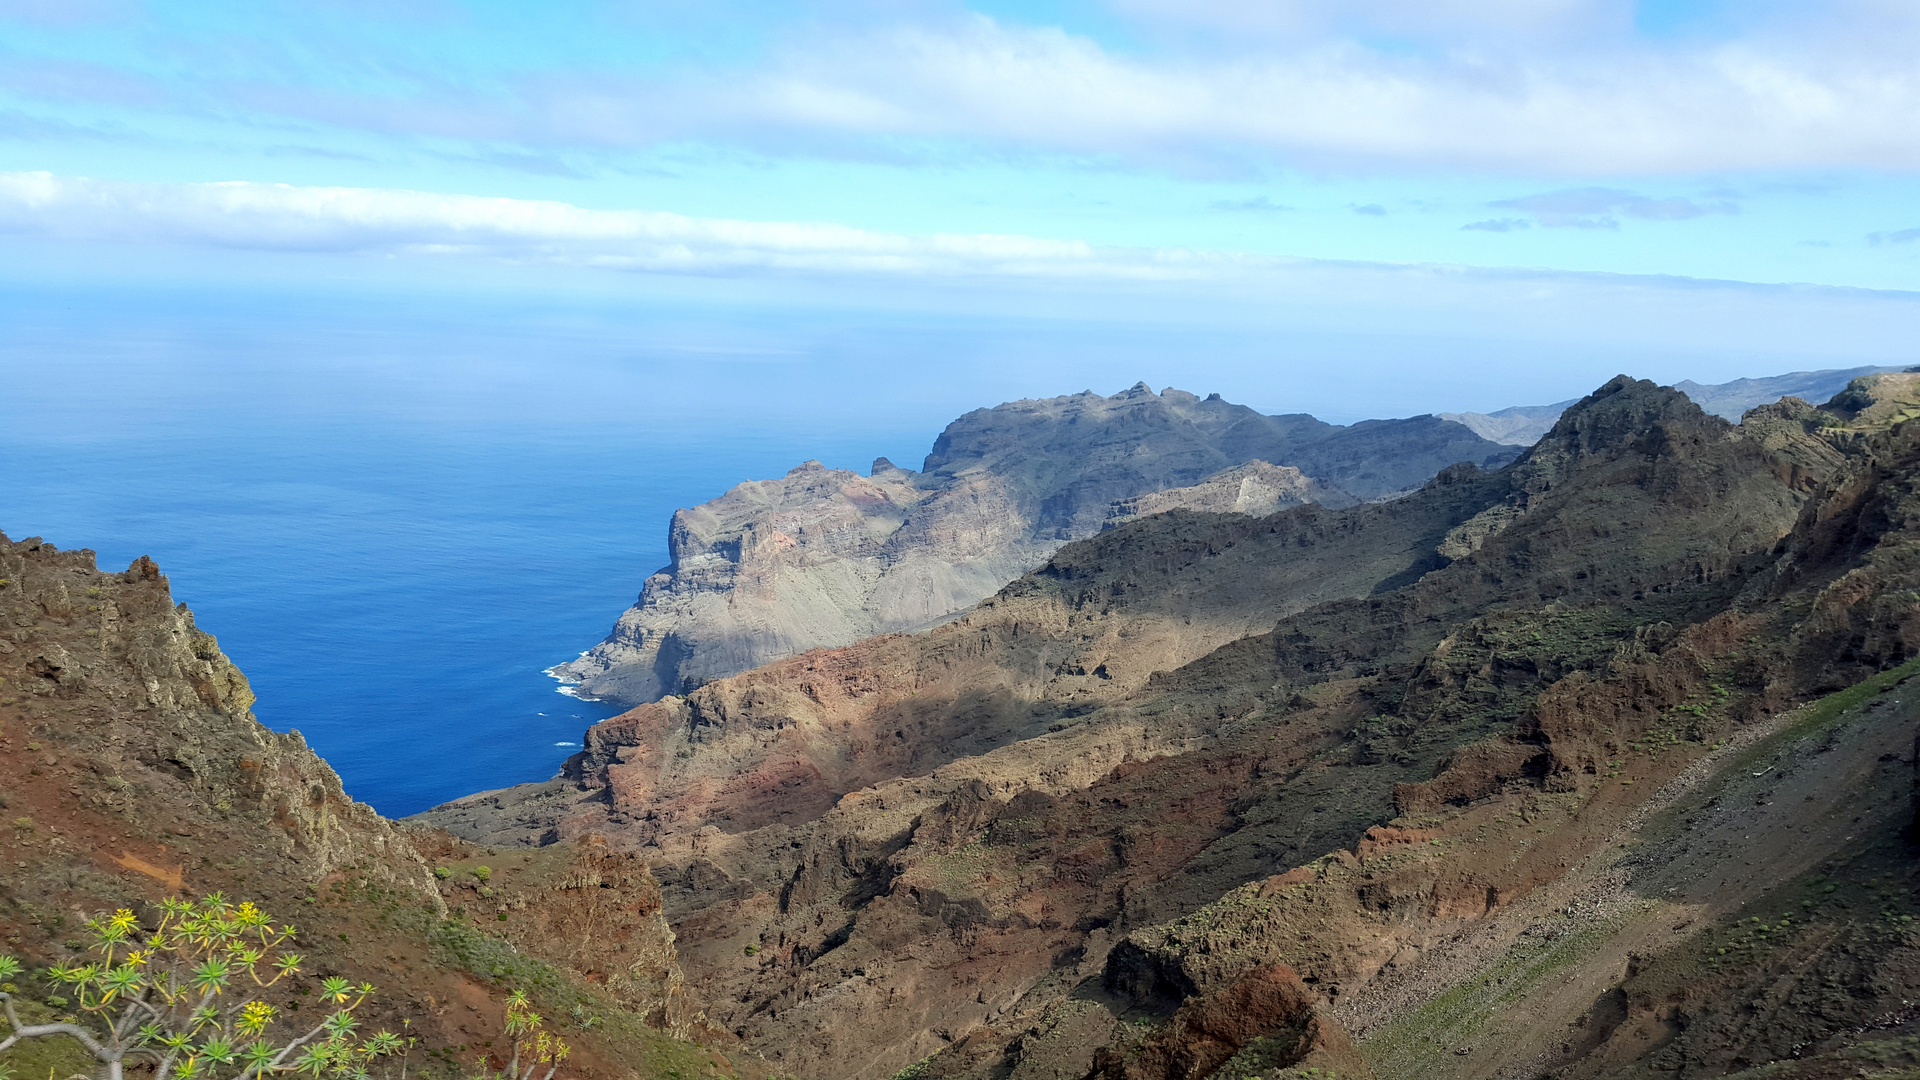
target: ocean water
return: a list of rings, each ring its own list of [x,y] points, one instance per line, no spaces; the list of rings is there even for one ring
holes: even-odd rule
[[[730,409],[724,397],[779,383],[763,370],[724,368],[706,382],[712,400],[690,391],[687,377],[637,364],[615,379],[606,353],[560,356],[529,344],[543,334],[469,336],[363,326],[344,338],[310,324],[298,334],[249,322],[138,318],[97,322],[14,320],[0,344],[0,529],[15,539],[36,535],[62,548],[93,548],[107,570],[151,554],[198,620],[251,680],[264,724],[300,731],[342,776],[350,794],[390,815],[406,815],[468,793],[552,776],[589,725],[617,710],[562,695],[544,670],[599,641],[651,572],[665,564],[669,515],[746,479],[778,475],[808,457],[857,468],[884,452],[917,462],[938,426],[856,423],[804,405]]]
[[[269,727],[299,729],[342,775],[352,795],[391,815],[411,813],[469,792],[549,777],[577,744],[585,727],[617,710],[561,695],[542,669],[573,656],[603,635],[647,574],[666,562],[665,527],[673,508],[712,496],[739,479],[784,468],[797,451],[779,438],[727,439],[712,445],[587,440],[509,441],[450,433],[395,432],[346,426],[106,440],[49,449],[0,439],[11,480],[0,525],[14,539],[36,534],[62,547],[93,547],[110,570],[150,553],[169,576],[175,593],[248,676],[258,696],[255,713]]]

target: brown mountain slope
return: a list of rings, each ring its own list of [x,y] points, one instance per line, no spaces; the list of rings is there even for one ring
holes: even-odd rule
[[[660,844],[718,823],[727,832],[818,817],[846,793],[895,776],[923,774],[956,757],[974,756],[1030,738],[1142,688],[1155,671],[1170,670],[1318,601],[1367,594],[1443,562],[1434,547],[1505,493],[1504,480],[1461,470],[1418,498],[1335,513],[1310,505],[1264,519],[1179,511],[1154,517],[1151,529],[1121,528],[1065,549],[1041,571],[1015,583],[974,612],[926,634],[882,636],[845,649],[817,651],[630,711],[588,731],[586,750],[568,769],[590,785],[579,816],[557,823],[561,834],[599,828],[609,809],[616,818],[641,809],[640,840]],[[500,842],[526,841],[526,830],[495,814]],[[651,802],[655,791],[671,793],[671,802]]]
[[[1080,1075],[1096,1066],[1109,1075],[1208,1075],[1223,1050],[1264,1060],[1337,1053],[1341,1022],[1367,1030],[1347,1005],[1390,984],[1420,950],[1560,881],[1617,835],[1666,775],[1794,703],[1913,655],[1902,494],[1914,468],[1903,427],[1861,434],[1796,401],[1757,411],[1740,427],[1703,414],[1678,393],[1620,378],[1571,409],[1544,441],[1500,473],[1454,468],[1406,500],[1336,512],[1305,507],[1263,519],[1173,512],[1064,548],[1049,564],[942,631],[808,655],[628,713],[595,729],[574,778],[444,810],[433,817],[492,839],[604,829],[656,859],[691,984],[709,990],[713,1015],[799,1076],[882,1077],[937,1050],[930,1075]],[[1247,1049],[1218,1018],[1224,1000],[1269,1002],[1274,1041]],[[1453,857],[1497,823],[1496,862]],[[1318,1003],[1305,1014],[1278,965],[1301,973]],[[1261,918],[1213,934],[1245,908]]]
[[[499,1036],[506,988],[527,989],[578,1052],[569,1070],[585,1076],[621,1077],[677,1068],[684,1077],[738,1075],[726,1056],[684,1040],[711,1035],[685,990],[656,885],[642,861],[591,842],[503,855],[385,819],[344,795],[338,776],[294,734],[275,734],[252,718],[249,685],[144,557],[123,573],[100,572],[91,552],[0,538],[0,801],[7,823],[0,836],[0,949],[28,965],[15,994],[31,1023],[58,1012],[60,988],[43,978],[44,966],[77,958],[86,918],[123,905],[145,915],[162,897],[223,891],[298,925],[309,972],[372,982],[381,989],[368,1020],[421,1038],[408,1066],[413,1074],[467,1076]],[[34,1040],[0,1053],[0,1064],[22,1076],[87,1071],[92,1063],[66,1040]],[[283,987],[269,999],[294,1021],[317,1006]],[[484,863],[493,871],[484,883],[468,871]],[[428,857],[454,873],[438,879]]]

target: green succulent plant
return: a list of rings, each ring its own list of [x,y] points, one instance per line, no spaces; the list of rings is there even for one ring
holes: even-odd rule
[[[277,924],[251,901],[234,904],[217,892],[199,901],[172,898],[162,901],[158,925],[145,929],[128,908],[88,921],[87,957],[47,968],[45,977],[64,992],[45,999],[74,1007],[78,1017],[56,1023],[22,1024],[13,1003],[13,990],[0,991],[0,1006],[11,1029],[0,1042],[1,1052],[26,1039],[65,1037],[79,1042],[100,1063],[103,1080],[121,1080],[128,1059],[153,1066],[153,1080],[248,1080],[273,1072],[301,1072],[313,1079],[366,1080],[371,1062],[404,1050],[411,1042],[385,1031],[362,1037],[354,1014],[374,992],[373,986],[336,977],[322,979],[320,998],[334,1010],[304,1034],[281,1031],[279,1009],[253,995],[302,974],[302,956],[286,949],[297,934],[292,924]],[[0,983],[8,983],[23,970],[18,958],[0,954]]]

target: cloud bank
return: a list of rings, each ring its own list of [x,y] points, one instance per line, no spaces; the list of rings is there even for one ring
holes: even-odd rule
[[[1,52],[0,91],[55,109],[76,103],[134,111],[298,121],[393,137],[446,139],[536,170],[555,170],[554,153],[611,152],[693,143],[750,147],[776,155],[949,157],[959,148],[1090,157],[1213,172],[1261,165],[1438,167],[1592,179],[1790,169],[1920,170],[1912,117],[1920,114],[1920,12],[1907,0],[1665,5],[1726,15],[1712,32],[1653,32],[1635,23],[1655,5],[1617,0],[1110,0],[1077,29],[970,13],[949,2],[878,6],[858,0],[814,0],[785,9],[723,4],[656,28],[640,12],[555,15],[553,23],[610,45],[572,64],[537,50],[509,65],[526,27],[467,10],[469,44],[398,45],[369,14],[366,27],[295,7],[278,11],[254,37],[187,23],[142,52],[101,37],[86,57]],[[0,18],[46,17],[69,6],[38,0],[0,0]],[[700,44],[740,35],[754,43],[716,57]],[[223,48],[207,52],[194,30],[220,31]]]
[[[1916,299],[1920,294],[1668,276],[1266,256],[1233,251],[1095,245],[1082,240],[1003,234],[903,234],[837,224],[704,218],[650,210],[585,208],[561,202],[383,188],[300,186],[257,182],[147,183],[64,176],[46,172],[0,172],[0,234],[116,244],[161,243],[216,250],[468,259],[504,264],[708,276],[779,274],[850,279],[1056,281],[1068,284],[1126,283],[1191,287],[1121,295],[1203,296],[1230,305],[1354,303],[1370,309],[1388,294],[1407,304],[1417,292],[1443,308],[1455,303],[1455,290],[1492,288],[1536,298],[1593,288],[1667,294],[1724,291]],[[1516,199],[1541,216],[1610,207],[1651,217],[1686,216],[1674,203],[1607,189],[1593,189]],[[1528,217],[1472,222],[1464,229],[1503,232],[1530,227]],[[1920,228],[1874,235],[1874,242],[1910,243]],[[1228,211],[1284,212],[1287,208],[1257,199]]]
[[[1081,241],[988,234],[902,235],[827,223],[762,222],[694,217],[656,211],[587,209],[559,202],[371,188],[307,187],[250,182],[142,183],[59,176],[45,172],[0,173],[0,230],[85,240],[173,242],[216,247],[289,251],[453,255],[613,269],[699,273],[757,270],[1158,279],[1190,277],[1232,259],[1173,250],[1100,248]]]
[[[599,73],[529,75],[511,85],[508,107],[442,96],[392,102],[261,86],[243,95],[262,109],[351,127],[552,147],[639,147],[680,140],[741,142],[784,152],[930,139],[1213,169],[1250,159],[1312,165],[1410,164],[1565,176],[1648,175],[1801,168],[1920,169],[1920,147],[1909,118],[1920,113],[1920,71],[1897,43],[1917,36],[1900,26],[1869,47],[1796,42],[1782,36],[1663,48],[1639,41],[1428,42],[1413,50],[1379,50],[1337,34],[1284,36],[1247,45],[1119,52],[1086,35],[974,16],[931,22],[819,32],[733,70],[691,68],[633,76]]]

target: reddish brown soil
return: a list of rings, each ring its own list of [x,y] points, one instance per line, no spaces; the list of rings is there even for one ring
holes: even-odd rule
[[[0,834],[0,948],[28,965],[17,996],[31,1012],[58,990],[41,976],[44,966],[82,955],[87,917],[125,905],[146,916],[162,897],[214,893],[254,900],[277,918],[295,923],[309,973],[371,982],[381,990],[363,1012],[367,1022],[416,1035],[411,1073],[462,1075],[500,1043],[504,996],[512,984],[531,991],[576,1052],[569,1069],[582,1076],[621,1077],[651,1071],[650,1061],[694,1075],[736,1075],[723,1049],[703,1050],[671,1037],[733,1040],[705,1027],[684,991],[654,882],[639,862],[595,846],[555,848],[479,893],[472,875],[438,880],[425,857],[470,868],[494,857],[474,845],[392,824],[346,796],[336,775],[294,735],[275,734],[253,720],[248,683],[170,595],[159,569],[144,557],[118,575],[95,569],[92,553],[0,538],[0,799],[6,823]],[[294,1020],[315,1011],[310,980],[297,980],[267,996]],[[66,1063],[73,1051],[32,1044],[7,1052],[19,1061]],[[569,932],[588,913],[600,921],[587,943]],[[592,981],[611,968],[625,983],[600,990]]]

